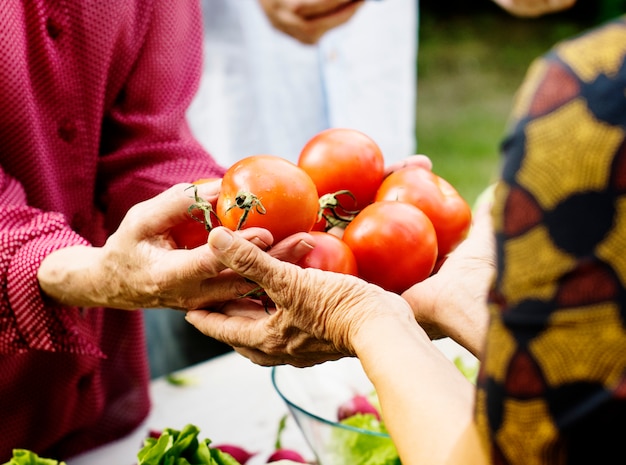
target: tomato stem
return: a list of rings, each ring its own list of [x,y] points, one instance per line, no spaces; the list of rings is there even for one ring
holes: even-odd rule
[[[194,220],[204,224],[207,231],[211,231],[213,227],[211,215],[215,213],[211,204],[211,203],[198,196],[197,185],[192,185],[184,190],[193,189],[193,196],[195,201],[188,209],[188,213]],[[203,213],[203,218],[199,218],[194,214],[194,210],[199,210]]]
[[[239,192],[235,198],[235,203],[226,210],[227,212],[236,207],[242,209],[243,213],[238,221],[237,230],[242,229],[251,210],[255,209],[257,213],[262,215],[266,213],[266,210],[258,197],[252,193],[248,192]]]
[[[251,298],[261,300],[263,304],[265,313],[269,314],[269,304],[270,300],[265,290],[261,286],[257,286],[251,290],[241,296],[240,298]]]
[[[338,199],[337,196],[342,195],[348,195],[354,200],[356,200],[354,195],[348,190],[341,190],[333,193],[326,194],[320,197],[319,202],[320,207],[318,214],[318,220],[319,222],[322,218],[326,220],[326,225],[325,230],[327,231],[336,226],[344,228],[352,221],[358,212],[358,210],[347,210]],[[345,214],[340,214],[339,210]]]

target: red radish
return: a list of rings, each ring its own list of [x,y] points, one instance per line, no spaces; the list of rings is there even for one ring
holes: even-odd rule
[[[281,460],[288,460],[299,463],[308,463],[300,453],[292,449],[289,449],[282,446],[281,437],[286,425],[288,414],[284,414],[280,419],[276,439],[274,446],[274,452],[267,458],[267,464]]]
[[[219,444],[217,445],[211,445],[212,448],[217,449],[221,451],[229,454],[242,465],[245,465],[248,460],[257,453],[252,453],[242,448],[242,447],[230,444]]]
[[[268,464],[274,462],[281,460],[288,460],[299,463],[308,463],[301,454],[294,450],[290,449],[277,449],[269,456],[267,462]]]
[[[349,400],[340,405],[337,412],[338,420],[341,421],[357,414],[373,414],[380,421],[380,414],[376,408],[371,403],[366,396],[358,394]]]

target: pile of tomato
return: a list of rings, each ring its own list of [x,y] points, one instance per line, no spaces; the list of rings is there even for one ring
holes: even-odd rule
[[[467,236],[471,222],[471,207],[447,181],[424,167],[408,165],[386,176],[383,155],[377,144],[367,135],[352,129],[337,128],[323,131],[313,137],[302,149],[297,164],[276,156],[256,155],[241,160],[229,168],[222,179],[221,190],[216,202],[204,211],[206,219],[234,230],[254,226],[266,228],[272,233],[276,242],[296,232],[310,232],[316,239],[316,247],[297,263],[304,267],[312,267],[355,275],[391,291],[400,293],[431,275],[437,264]],[[202,224],[195,224],[195,240],[189,225],[185,226],[183,246],[193,247],[206,242],[207,230]],[[195,205],[202,207],[201,198]]]

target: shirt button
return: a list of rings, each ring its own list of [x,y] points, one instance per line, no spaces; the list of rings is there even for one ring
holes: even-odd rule
[[[60,125],[58,129],[58,134],[60,138],[66,142],[70,143],[75,140],[78,131],[75,123],[69,120],[63,120]]]
[[[85,374],[78,379],[77,386],[78,390],[82,392],[89,390],[92,384],[93,380],[93,375],[91,374]]]
[[[54,40],[58,39],[58,38],[61,34],[62,31],[61,26],[54,18],[49,17],[46,22],[46,29],[49,36],[50,37]]]

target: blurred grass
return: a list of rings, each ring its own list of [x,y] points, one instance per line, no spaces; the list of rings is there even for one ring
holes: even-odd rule
[[[480,13],[455,17],[430,15],[424,12],[420,20],[420,37],[418,61],[418,84],[417,127],[418,153],[428,154],[433,161],[433,170],[453,184],[464,198],[472,203],[483,189],[492,181],[497,173],[499,161],[499,146],[503,137],[514,94],[522,80],[531,61],[545,52],[557,41],[580,32],[588,26],[568,18],[555,15],[540,19],[519,19],[500,13]]]

